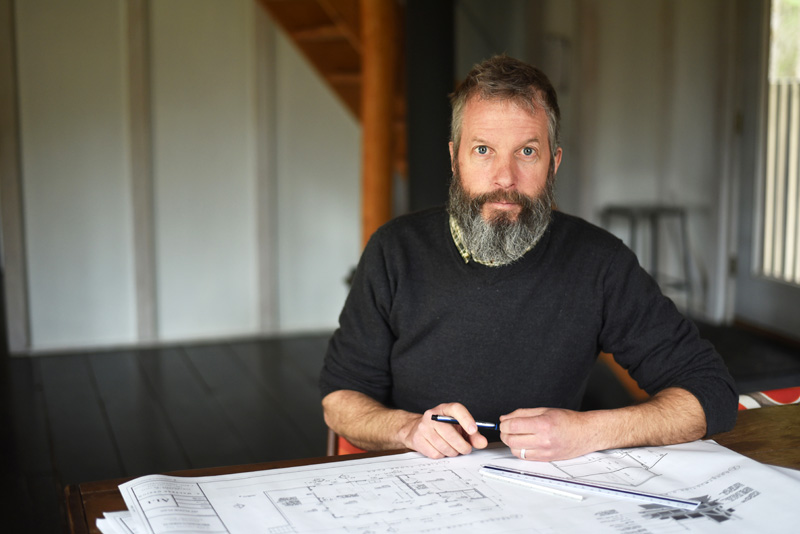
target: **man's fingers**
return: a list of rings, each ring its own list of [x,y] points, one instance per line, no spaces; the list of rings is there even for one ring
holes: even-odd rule
[[[505,416],[501,417],[499,429],[502,434],[546,434],[552,431],[563,419],[559,417],[560,411],[549,409],[530,409],[523,415],[513,417]]]
[[[467,454],[471,451],[471,447],[458,432],[454,428],[450,428],[450,432],[445,432],[445,436],[435,432],[430,433],[425,436],[426,445],[425,450],[419,451],[432,458],[453,457],[463,454]]]
[[[522,408],[515,410],[509,414],[501,415],[500,418],[501,421],[508,419],[522,417],[529,417],[539,415],[549,409],[544,407],[538,407],[536,408]]]
[[[471,435],[478,432],[478,428],[473,417],[467,408],[463,405],[459,403],[450,403],[437,406],[436,411],[440,411],[442,415],[447,415],[456,419],[467,434]]]
[[[538,416],[527,416],[525,417],[516,417],[505,419],[501,419],[499,429],[502,434],[537,434]]]
[[[459,427],[447,425],[443,428],[440,425],[435,428],[437,438],[436,445],[439,450],[447,456],[454,456],[458,454],[468,454],[472,448],[469,442],[466,441]],[[453,454],[447,454],[447,451],[453,451]],[[437,445],[440,443],[444,444],[440,447]]]
[[[488,441],[486,437],[479,433],[474,433],[476,434],[469,435],[469,440],[472,446],[473,447],[479,449],[483,449],[487,447]]]
[[[431,420],[432,415],[443,415],[443,405],[426,412],[422,416],[415,431],[416,435],[414,439],[415,444],[413,448],[431,458],[452,457],[462,454],[468,454],[472,449],[472,445],[465,438],[465,433],[459,425]],[[451,417],[456,416],[447,414]]]
[[[523,460],[530,461],[548,461],[552,460],[552,453],[548,453],[548,451],[543,451],[536,448],[522,448],[518,449],[510,448],[512,454]]]
[[[414,440],[415,444],[413,448],[431,458],[452,457],[470,453],[473,448],[485,448],[488,444],[487,439],[479,433],[475,420],[465,406],[459,403],[444,403],[426,411],[422,416],[416,427]],[[458,424],[433,420],[435,415],[446,416],[455,420]]]

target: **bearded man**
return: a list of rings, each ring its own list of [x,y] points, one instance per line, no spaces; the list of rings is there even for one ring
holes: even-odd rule
[[[448,206],[396,218],[377,230],[363,252],[337,329],[330,342],[320,380],[326,424],[355,445],[370,450],[409,448],[433,458],[457,456],[486,446],[488,438],[479,432],[475,421],[499,422],[499,432],[487,436],[501,439],[520,458],[531,460],[567,459],[601,449],[685,442],[730,429],[736,421],[737,397],[732,378],[712,346],[699,338],[695,326],[680,314],[618,238],[580,219],[552,210],[554,181],[563,154],[559,144],[559,110],[555,90],[540,69],[501,55],[476,66],[452,96],[453,115],[450,150],[453,173]],[[594,361],[602,350],[611,354],[652,397],[644,403],[612,410],[578,411]],[[453,417],[458,425],[431,420],[436,415]]]

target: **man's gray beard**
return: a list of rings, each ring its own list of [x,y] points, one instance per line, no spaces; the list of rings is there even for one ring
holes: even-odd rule
[[[554,172],[550,171],[543,191],[537,197],[530,197],[516,191],[505,191],[499,190],[471,197],[462,185],[458,166],[456,165],[450,187],[448,209],[449,214],[454,217],[461,230],[463,242],[474,259],[482,263],[496,266],[507,265],[519,259],[539,241],[549,225],[554,197]],[[482,215],[483,204],[498,201],[513,202],[518,204],[521,208],[515,219],[513,214],[497,211],[491,214],[488,221]]]

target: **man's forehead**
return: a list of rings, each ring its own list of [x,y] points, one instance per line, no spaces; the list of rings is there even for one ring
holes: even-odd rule
[[[476,107],[477,105],[486,104],[496,105],[505,107],[506,106],[518,111],[523,112],[532,116],[537,115],[542,108],[540,104],[534,99],[529,99],[522,97],[507,97],[476,94],[469,97],[465,103],[465,110]]]
[[[462,119],[462,125],[464,129],[464,133],[470,136],[479,135],[481,130],[518,130],[535,131],[537,135],[531,135],[538,138],[540,135],[547,136],[547,119],[545,113],[535,113],[533,106],[527,107],[509,99],[475,99],[467,102]]]

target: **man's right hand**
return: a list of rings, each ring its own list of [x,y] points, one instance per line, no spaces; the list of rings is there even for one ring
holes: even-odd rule
[[[458,403],[445,403],[420,414],[389,408],[364,394],[350,390],[338,390],[327,395],[322,401],[326,425],[356,446],[366,450],[388,450],[402,448],[413,449],[431,458],[451,457],[471,452],[472,448],[485,448],[488,444],[487,439],[479,433],[473,417],[463,405]],[[447,415],[459,421],[459,425],[433,421],[431,415]]]
[[[411,420],[402,428],[405,435],[404,441],[406,447],[417,451],[430,458],[452,457],[464,454],[469,454],[473,448],[484,449],[488,444],[487,439],[479,433],[474,419],[467,409],[461,403],[445,403],[428,410],[419,417]],[[458,425],[431,420],[433,415],[446,415],[454,418],[459,421]]]

